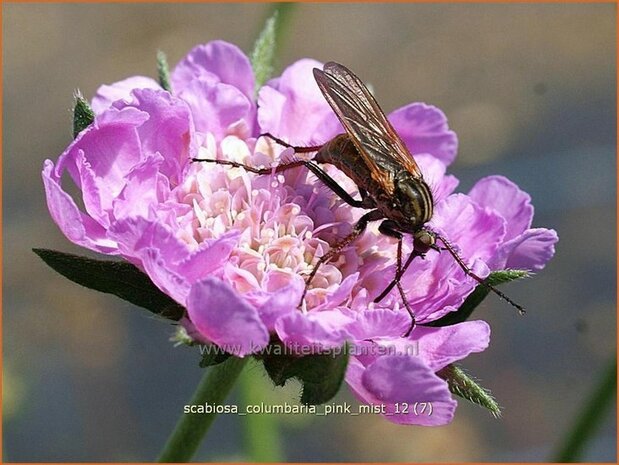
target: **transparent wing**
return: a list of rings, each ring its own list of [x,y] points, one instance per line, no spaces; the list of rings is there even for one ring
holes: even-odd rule
[[[325,64],[324,71],[314,68],[314,76],[324,96],[342,123],[362,157],[371,170],[372,176],[375,181],[383,183],[387,191],[393,191],[393,182],[389,174],[385,169],[380,167],[380,161],[384,161],[397,164],[403,167],[415,178],[422,179],[422,174],[417,164],[403,142],[399,137],[374,98],[366,87],[357,76],[341,64],[330,62]]]

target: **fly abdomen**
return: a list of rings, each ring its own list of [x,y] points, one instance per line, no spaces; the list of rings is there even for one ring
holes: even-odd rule
[[[340,134],[322,146],[315,156],[313,160],[318,163],[325,163],[333,165],[341,171],[353,181],[356,185],[365,189],[374,198],[380,196],[382,189],[372,178],[372,172],[358,152],[355,146],[348,135],[344,134]]]

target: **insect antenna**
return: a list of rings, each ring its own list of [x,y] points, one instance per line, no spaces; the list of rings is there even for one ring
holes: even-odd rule
[[[502,292],[490,284],[486,282],[472,271],[465,263],[456,251],[454,247],[443,237],[435,233],[435,237],[441,241],[446,249],[452,256],[465,273],[487,289],[495,293],[501,298],[517,309],[520,315],[524,315],[526,311],[523,307],[512,300]]]

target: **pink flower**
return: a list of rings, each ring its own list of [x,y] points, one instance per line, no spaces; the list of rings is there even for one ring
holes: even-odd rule
[[[402,280],[419,324],[406,339],[402,337],[411,323],[396,291],[376,305],[373,301],[395,276],[395,241],[379,233],[376,224],[334,260],[320,268],[306,296],[303,311],[297,309],[307,273],[336,240],[349,232],[364,210],[350,208],[303,167],[276,174],[260,176],[235,168],[208,163],[190,163],[191,158],[217,158],[258,166],[274,166],[292,154],[260,134],[269,132],[294,144],[319,144],[342,132],[342,127],[322,96],[310,72],[321,63],[307,59],[296,62],[260,90],[257,102],[253,99],[254,79],[248,58],[234,45],[218,41],[194,48],[171,73],[172,93],[164,92],[152,78],[134,77],[100,89],[92,102],[96,121],[79,135],[55,162],[45,161],[43,176],[50,213],[70,241],[98,252],[121,256],[146,272],[156,286],[187,308],[186,326],[195,338],[214,343],[241,357],[266,348],[272,334],[289,346],[310,345],[324,350],[341,346],[347,341],[357,350],[350,362],[345,381],[362,402],[386,404],[387,419],[398,423],[436,425],[450,422],[456,403],[436,371],[488,346],[490,329],[484,321],[469,321],[440,329],[421,326],[457,309],[475,286],[449,254],[430,251],[425,260],[417,259]],[[530,228],[533,212],[528,195],[503,177],[483,178],[468,194],[454,194],[457,178],[444,173],[456,154],[457,140],[440,109],[416,102],[393,112],[389,118],[418,161],[435,195],[435,214],[429,226],[447,236],[478,276],[507,267],[539,271],[552,256],[557,238],[555,231]],[[399,403],[430,402],[434,408],[431,416],[398,411]],[[333,166],[324,169],[353,196],[358,188]],[[80,206],[61,186],[66,173],[81,192]],[[407,238],[406,253],[413,247]]]

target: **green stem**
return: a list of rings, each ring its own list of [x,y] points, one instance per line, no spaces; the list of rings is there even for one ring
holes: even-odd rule
[[[249,462],[283,462],[282,445],[276,415],[264,414],[249,414],[242,417],[244,436],[244,446],[246,458]],[[269,396],[272,390],[272,386],[264,377],[256,376],[256,373],[248,369],[240,376],[239,385],[243,405],[255,405],[264,402],[270,402]]]
[[[187,462],[192,458],[206,433],[216,417],[216,413],[208,414],[182,414],[172,434],[169,438],[158,460],[160,462]],[[224,401],[247,362],[249,357],[243,358],[230,357],[224,362],[209,369],[200,382],[190,402],[191,405],[202,405],[206,403],[213,405],[220,404]]]
[[[562,463],[579,461],[585,446],[593,436],[595,432],[605,418],[607,412],[611,406],[616,393],[617,383],[617,360],[615,356],[606,369],[595,389],[585,403],[572,428],[566,436],[553,461]]]

